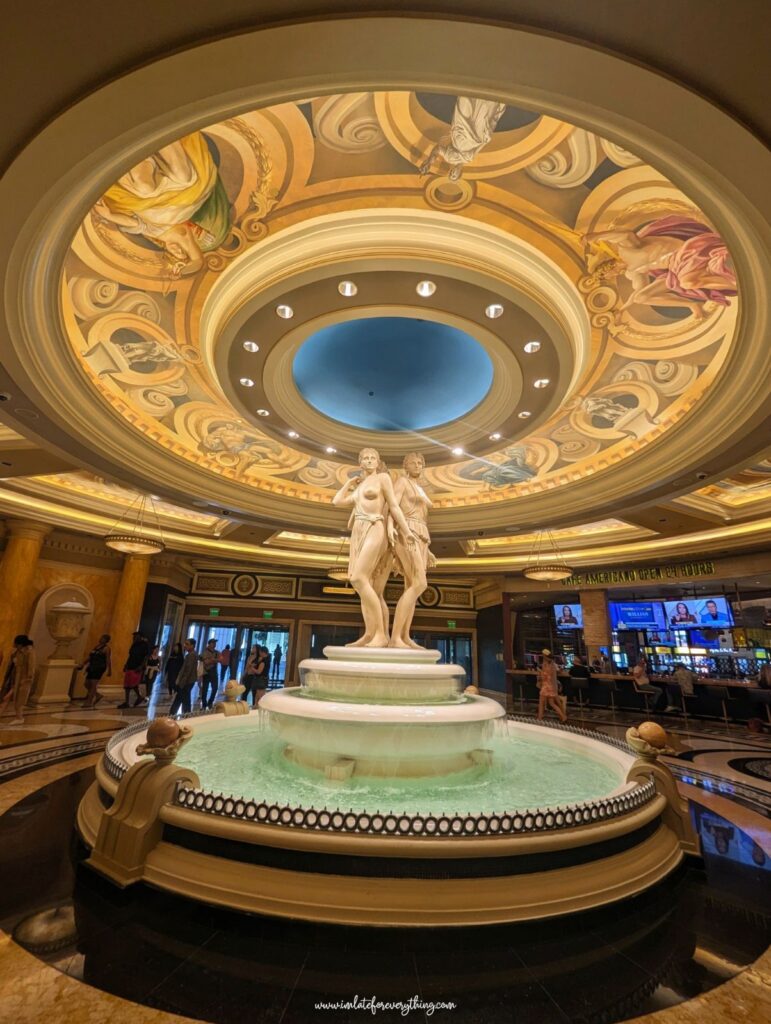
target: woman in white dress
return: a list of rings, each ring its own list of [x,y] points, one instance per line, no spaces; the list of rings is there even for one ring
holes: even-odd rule
[[[395,496],[393,483],[374,448],[363,448],[359,454],[359,463],[363,475],[348,480],[333,497],[335,506],[354,506],[349,522],[351,533],[348,576],[351,584],[359,595],[365,627],[364,635],[351,646],[384,647],[388,645],[388,635],[383,616],[381,599],[373,583],[383,559],[388,553],[389,542],[386,519],[389,512],[395,523],[402,541],[408,548],[416,544],[417,538],[411,530]]]

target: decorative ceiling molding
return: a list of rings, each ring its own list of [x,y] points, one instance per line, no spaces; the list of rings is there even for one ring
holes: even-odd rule
[[[686,387],[658,421],[647,408],[648,418],[617,439],[623,458],[617,467],[602,463],[552,476],[538,494],[529,482],[507,494],[491,485],[484,514],[486,530],[514,523],[561,522],[607,514],[633,500],[650,501],[688,491],[703,460],[703,438],[710,438],[709,475],[716,478],[755,445],[764,424],[769,357],[766,344],[767,224],[757,208],[766,201],[767,155],[741,126],[691,93],[643,68],[561,40],[499,27],[414,18],[406,41],[401,19],[376,18],[287,26],[223,40],[173,56],[120,79],[76,105],[45,129],[19,157],[0,185],[0,223],[9,243],[0,250],[5,262],[11,344],[6,368],[25,401],[10,407],[19,424],[83,462],[138,482],[163,479],[165,492],[182,502],[215,486],[225,505],[277,523],[334,527],[338,518],[320,503],[289,499],[275,483],[259,493],[226,476],[213,483],[185,462],[184,446],[155,455],[125,432],[125,420],[113,410],[83,401],[82,379],[63,338],[57,285],[67,242],[99,193],[137,160],[183,134],[262,106],[296,97],[355,87],[361,90],[391,88],[452,91],[535,108],[549,118],[568,118],[578,129],[601,132],[606,141],[647,159],[701,208],[727,242],[743,292],[737,333],[728,349],[735,303],[711,344],[724,347],[699,378],[710,391],[709,407],[702,410]],[[622,196],[610,197],[602,182],[576,225],[579,230],[605,228],[625,209]],[[460,496],[456,506],[437,511],[437,531],[467,530],[481,514],[470,495]],[[679,384],[666,374],[655,384],[634,375],[623,378],[632,402]],[[457,201],[477,195],[482,206],[493,202],[501,182],[474,181],[470,172]],[[581,398],[600,402],[612,429],[625,420],[618,394],[601,391]],[[587,281],[595,317],[608,313],[610,296]],[[434,176],[426,185],[426,198],[445,203],[453,192]],[[254,212],[263,219],[274,196],[258,191]],[[620,175],[639,184],[640,169],[622,158]],[[664,332],[633,327],[647,345],[655,346]],[[205,87],[200,78],[200,60],[212,55]],[[712,315],[706,325],[688,327],[694,334],[716,325]],[[511,85],[512,61],[517,65],[518,86]],[[173,367],[167,386],[179,386]],[[625,219],[623,229],[638,230]]]

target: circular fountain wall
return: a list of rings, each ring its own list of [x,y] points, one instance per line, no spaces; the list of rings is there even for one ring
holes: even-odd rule
[[[113,737],[78,814],[79,833],[93,849],[90,865],[123,886],[139,879],[200,900],[278,916],[373,925],[449,925],[511,921],[562,914],[618,900],[649,887],[677,866],[684,852],[673,801],[661,795],[646,768],[623,743],[581,730],[507,718],[497,701],[462,692],[464,673],[458,666],[438,665],[435,651],[327,647],[327,657],[301,663],[301,686],[268,693],[250,714],[206,714],[185,719],[192,733],[171,764],[169,749],[155,750],[153,763],[140,755],[148,731],[140,723]]]

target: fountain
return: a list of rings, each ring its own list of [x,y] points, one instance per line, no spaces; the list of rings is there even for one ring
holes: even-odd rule
[[[630,733],[630,744],[569,726],[549,727],[508,716],[498,701],[464,690],[465,672],[457,665],[440,665],[438,652],[421,648],[409,637],[412,616],[431,564],[427,518],[430,501],[418,483],[423,460],[412,454],[395,485],[372,448],[360,453],[361,476],[344,484],[334,503],[352,508],[348,576],[361,601],[365,633],[351,646],[325,648],[325,656],[301,662],[299,686],[267,693],[258,711],[237,715],[232,700],[218,704],[219,712],[133,725],[112,737],[78,813],[78,831],[93,853],[87,863],[121,887],[139,880],[196,899],[260,913],[319,921],[375,925],[449,925],[494,923],[560,915],[622,899],[657,883],[697,848],[686,810],[668,770],[656,760],[667,744],[652,727]],[[392,625],[382,592],[394,566],[405,577]]]

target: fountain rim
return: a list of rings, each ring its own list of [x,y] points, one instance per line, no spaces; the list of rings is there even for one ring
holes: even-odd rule
[[[365,838],[371,837],[414,840],[502,838],[531,837],[535,834],[563,832],[609,822],[642,809],[657,797],[654,780],[624,784],[608,796],[571,804],[475,814],[413,814],[402,812],[372,812],[271,804],[177,784],[168,805],[207,818],[221,818],[262,827],[314,833],[334,833]],[[529,716],[505,715],[506,721],[574,735],[612,747],[634,759],[636,755],[627,744],[605,734],[575,726],[540,722]],[[130,767],[114,753],[128,739],[148,728],[144,719],[114,734],[107,743],[101,764],[114,789]],[[219,719],[226,722],[217,712],[207,711],[183,715],[184,719]],[[244,723],[248,716],[229,720]]]

